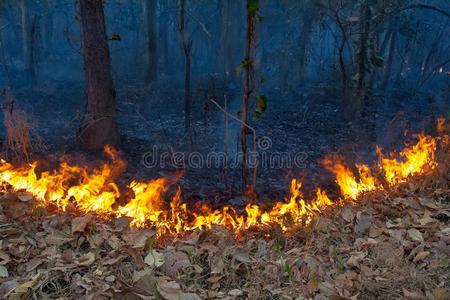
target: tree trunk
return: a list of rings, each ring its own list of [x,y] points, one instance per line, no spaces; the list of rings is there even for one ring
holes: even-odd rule
[[[158,41],[159,51],[158,49],[159,57],[159,70],[165,74],[169,73],[167,71],[169,65],[168,56],[169,48],[169,44],[168,31],[170,23],[169,14],[169,4],[168,0],[159,0],[160,6],[158,21],[159,19],[159,32]]]
[[[118,146],[120,139],[116,117],[116,106],[115,91],[111,73],[111,66],[110,55],[107,40],[103,7],[103,0],[79,0],[79,9],[81,20],[81,36],[87,96],[86,110],[78,136],[80,146],[86,149],[95,150],[101,150],[105,145]]]
[[[157,43],[157,20],[156,16],[157,2],[156,0],[143,0],[143,8],[144,30],[145,34],[146,56],[147,61],[146,70],[146,79],[149,83],[157,79],[158,69]]]
[[[253,7],[250,3],[256,1],[247,0],[247,29],[245,53],[245,58],[243,64],[244,71],[243,90],[244,88],[243,99],[241,109],[241,119],[242,123],[240,129],[240,135],[243,158],[242,181],[243,179],[243,192],[249,191],[249,177],[248,154],[248,137],[249,131],[247,127],[248,122],[250,102],[254,86],[255,53],[256,39],[256,24],[257,8]]]
[[[34,74],[33,55],[31,47],[32,40],[31,27],[29,12],[29,3],[27,3],[27,0],[20,0],[21,18],[22,40],[22,45],[24,68],[25,72],[27,75],[28,79],[34,80]]]
[[[47,56],[51,54],[52,37],[53,31],[53,3],[49,0],[43,0],[42,2],[44,15],[43,16],[42,36],[44,51],[45,56]]]
[[[389,87],[388,86],[390,78],[392,67],[396,46],[396,31],[391,34],[389,45],[389,50],[385,67],[384,77],[382,85],[382,89],[384,90]]]
[[[364,108],[367,95],[366,90],[367,86],[366,77],[367,79],[368,57],[368,48],[370,25],[370,14],[371,14],[369,2],[368,0],[365,0],[361,6],[360,21],[361,21],[360,28],[360,37],[358,55],[358,76],[357,81],[356,92],[354,96],[354,118],[358,120],[361,116]]]
[[[219,70],[222,75],[227,79],[234,74],[232,67],[232,41],[231,43],[232,33],[231,28],[233,25],[232,19],[234,0],[224,0],[220,1],[221,7],[221,30],[219,56]]]
[[[300,84],[304,84],[305,70],[307,63],[307,57],[308,47],[311,39],[311,35],[314,23],[316,17],[315,15],[316,9],[308,9],[305,13],[303,20],[302,28],[300,33],[299,52],[299,71],[298,76]]]
[[[186,30],[186,21],[185,17],[186,11],[186,0],[180,0],[179,5],[179,31],[182,44],[183,51],[185,63],[185,132],[189,134],[191,122],[191,102],[190,87],[191,65],[191,60],[190,53],[192,44],[188,37]]]

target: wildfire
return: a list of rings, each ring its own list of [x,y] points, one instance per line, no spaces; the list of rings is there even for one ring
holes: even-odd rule
[[[338,201],[332,201],[322,189],[317,187],[314,200],[306,200],[301,190],[302,182],[296,179],[291,180],[289,196],[282,202],[277,202],[272,208],[266,209],[256,203],[248,203],[242,213],[229,205],[215,211],[206,205],[192,210],[182,199],[181,187],[177,188],[176,193],[167,206],[165,199],[172,183],[166,178],[160,178],[145,182],[132,181],[128,186],[132,194],[125,205],[119,205],[116,200],[126,197],[117,186],[116,179],[125,168],[125,164],[114,149],[107,147],[105,151],[111,161],[96,168],[74,165],[63,161],[55,171],[37,172],[38,162],[20,167],[15,167],[4,160],[0,160],[0,183],[4,190],[24,191],[33,195],[41,205],[53,205],[64,211],[70,205],[83,212],[93,212],[102,217],[129,217],[132,226],[139,227],[151,226],[157,228],[158,232],[176,234],[197,229],[207,229],[217,225],[238,231],[256,227],[267,227],[276,224],[285,230],[295,225],[308,224],[315,215],[322,213],[328,207],[333,206],[348,200],[354,201],[363,193],[381,189],[385,187],[403,182],[410,176],[424,174],[438,165],[435,159],[438,138],[420,134],[416,144],[410,146],[398,153],[383,155],[381,148],[377,148],[379,163],[372,167],[357,164],[354,169],[346,165],[343,158],[338,156],[328,156],[323,161],[325,168],[334,174],[343,198]],[[438,126],[443,128],[444,124],[440,121]],[[448,140],[448,135],[441,139]]]

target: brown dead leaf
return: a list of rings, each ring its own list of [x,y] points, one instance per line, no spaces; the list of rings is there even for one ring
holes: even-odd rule
[[[354,232],[359,236],[363,236],[370,228],[372,224],[372,217],[368,215],[364,214],[361,214],[357,220],[357,221],[354,227]]]
[[[18,197],[20,201],[25,202],[27,202],[33,199],[33,196],[29,194],[18,194],[17,197]]]
[[[39,258],[34,258],[25,264],[26,266],[26,271],[29,272],[33,271],[35,269],[41,264],[43,263],[43,260]]]
[[[450,293],[449,289],[445,288],[435,288],[432,290],[432,294],[435,300],[446,300],[450,299]]]
[[[353,220],[355,217],[355,213],[352,207],[348,204],[346,204],[341,211],[341,217],[346,221],[350,223],[354,221]]]
[[[423,299],[423,296],[416,292],[411,292],[404,288],[402,288],[403,295],[407,298],[410,299]]]
[[[363,259],[365,258],[366,254],[363,252],[354,252],[356,253],[352,253],[351,257],[347,260],[347,265],[354,268],[358,267]]]
[[[423,237],[420,231],[414,228],[412,228],[407,231],[407,233],[408,237],[413,241],[420,242],[424,241]]]
[[[86,228],[87,225],[93,220],[93,216],[90,214],[86,214],[86,215],[78,217],[73,218],[71,224],[71,230],[72,234],[79,232],[84,232]]]
[[[228,294],[229,295],[234,297],[238,297],[243,295],[243,291],[239,289],[233,289],[229,291]]]
[[[201,300],[201,297],[195,293],[182,293],[180,299],[181,300]]]
[[[164,255],[161,253],[153,249],[147,254],[147,255],[144,260],[144,262],[148,265],[152,267],[156,267],[157,268],[163,265],[165,260],[164,259]]]
[[[224,264],[222,259],[218,254],[211,259],[210,264],[211,274],[223,274]]]
[[[27,214],[28,206],[27,204],[20,202],[11,202],[7,207],[5,211],[5,214],[9,217],[13,219],[17,219]]]
[[[418,254],[414,257],[413,262],[417,262],[422,260],[427,257],[430,253],[429,251],[423,251],[418,253],[416,253]]]
[[[419,201],[421,205],[428,208],[435,209],[435,210],[439,209],[437,205],[435,204],[433,200],[427,198],[419,197]]]
[[[167,300],[179,300],[181,297],[181,288],[179,284],[177,282],[173,281],[167,281],[166,279],[162,278],[158,278],[156,281],[156,286],[157,290],[161,297]]]
[[[51,245],[60,246],[75,239],[74,237],[64,233],[65,232],[55,230],[44,238],[47,244]]]
[[[77,265],[84,266],[88,266],[95,262],[95,254],[92,252],[88,252],[88,253],[82,256],[76,261]]]

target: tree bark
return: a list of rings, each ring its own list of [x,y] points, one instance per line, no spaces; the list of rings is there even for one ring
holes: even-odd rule
[[[369,2],[370,1],[366,0],[361,4],[360,23],[360,31],[361,31],[360,35],[358,55],[358,76],[356,89],[356,93],[354,96],[354,119],[358,119],[361,117],[365,104],[367,93],[366,94],[367,82],[366,82],[368,63],[368,47],[370,27],[370,16],[371,12]]]
[[[314,19],[316,18],[315,13],[318,11],[315,9],[307,9],[303,18],[303,23],[302,28],[300,33],[299,52],[299,71],[298,76],[300,84],[303,84],[305,79],[305,70],[307,63],[307,55],[309,44],[311,39],[311,35],[314,24]]]
[[[81,19],[81,35],[87,98],[85,115],[80,128],[78,136],[79,145],[85,149],[94,150],[101,150],[105,145],[118,146],[120,141],[118,126],[116,120],[116,106],[115,91],[111,73],[111,66],[110,55],[107,40],[103,7],[103,0],[79,0],[79,11]]]
[[[143,8],[144,30],[145,34],[146,54],[147,63],[146,68],[146,80],[151,82],[157,79],[158,69],[157,41],[157,21],[156,14],[157,4],[157,0],[143,0]]]
[[[32,25],[30,22],[29,8],[29,3],[27,3],[27,0],[20,0],[21,18],[22,40],[22,45],[24,68],[25,72],[30,80],[34,81],[35,70],[34,72],[33,57],[33,53],[31,48],[32,46],[32,32],[31,34]]]
[[[167,70],[169,67],[169,58],[168,60],[169,44],[168,31],[170,23],[169,14],[169,0],[159,0],[160,6],[159,14],[158,18],[159,22],[159,30],[158,43],[159,51],[158,49],[159,67],[159,72],[163,71],[164,75],[168,73]]]
[[[244,91],[243,95],[243,99],[241,107],[241,117],[242,123],[240,129],[240,137],[243,156],[242,180],[243,182],[243,192],[248,191],[250,187],[249,184],[248,147],[248,122],[250,102],[253,91],[254,85],[255,52],[256,44],[256,22],[257,12],[254,7],[252,8],[250,4],[251,0],[247,0],[247,29],[245,53],[245,58],[243,63],[244,73],[243,87]]]
[[[389,47],[387,59],[385,66],[384,79],[383,78],[382,88],[383,90],[387,88],[388,88],[391,72],[393,65],[392,67],[396,46],[396,32],[393,32],[390,37]]]
[[[179,31],[182,44],[183,51],[185,63],[185,125],[185,131],[187,134],[190,130],[191,120],[191,102],[190,87],[191,65],[191,58],[190,53],[192,44],[188,37],[186,29],[186,0],[180,0],[179,5]]]
[[[42,1],[43,9],[44,12],[43,19],[42,38],[44,46],[44,54],[47,56],[51,54],[52,37],[53,31],[53,2],[50,0],[44,0]]]

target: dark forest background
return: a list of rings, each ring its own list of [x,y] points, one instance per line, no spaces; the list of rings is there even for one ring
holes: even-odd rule
[[[14,108],[24,109],[36,123],[36,129],[52,154],[72,152],[80,148],[95,149],[110,141],[126,152],[131,172],[153,176],[166,170],[143,168],[141,157],[155,146],[164,151],[182,151],[191,152],[226,151],[228,155],[252,149],[252,135],[242,124],[254,127],[256,141],[263,137],[270,139],[270,152],[305,153],[304,166],[259,169],[257,183],[262,190],[276,189],[278,181],[293,173],[314,173],[320,168],[317,159],[325,154],[339,151],[352,159],[369,160],[375,144],[391,149],[402,143],[406,131],[431,131],[436,117],[450,114],[450,2],[446,0],[259,0],[155,0],[105,1],[102,7],[91,3],[100,1],[32,0],[1,0],[0,5],[0,86],[4,88],[3,97],[4,109],[11,109],[8,103],[14,98]],[[185,184],[198,191],[209,187],[239,188],[241,170],[192,170],[186,168]],[[107,124],[88,137],[83,137],[89,103],[93,99],[115,99],[104,110],[113,123],[117,121],[120,137],[112,137],[115,125]],[[89,19],[89,14],[96,16],[103,7],[106,36],[100,31],[104,23]],[[95,75],[86,83],[86,69],[90,63]],[[244,185],[250,185],[250,175],[243,173]],[[89,86],[96,91],[107,91],[99,95],[90,94]],[[99,51],[106,40],[108,53]],[[229,111],[228,124],[221,108]],[[107,85],[109,72],[115,84]],[[86,51],[96,54],[88,61]],[[80,28],[86,29],[83,40]]]

